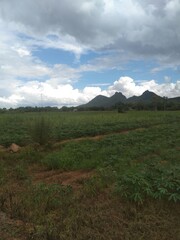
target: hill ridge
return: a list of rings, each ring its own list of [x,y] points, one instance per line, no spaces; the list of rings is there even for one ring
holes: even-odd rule
[[[123,94],[122,92],[115,92],[114,95],[113,95],[109,97],[102,95],[98,95],[87,103],[79,106],[77,107],[86,108],[110,108],[118,105],[119,104],[129,104],[127,103],[134,104],[140,103],[144,104],[148,104],[154,102],[161,102],[165,100],[166,99],[168,99],[168,101],[179,102],[180,102],[180,97],[170,98],[161,97],[153,92],[148,90],[146,90],[139,96],[134,96],[127,98]]]

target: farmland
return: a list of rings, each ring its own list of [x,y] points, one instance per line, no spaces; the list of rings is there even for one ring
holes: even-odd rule
[[[0,114],[0,233],[1,239],[38,239],[42,240],[75,239],[108,239],[126,240],[137,239],[180,239],[179,229],[180,199],[180,169],[179,165],[180,155],[180,111],[164,111],[160,112],[152,111],[130,111],[126,113],[119,113],[111,111],[98,112],[10,113]],[[22,147],[17,153],[10,152],[8,148],[13,142]]]

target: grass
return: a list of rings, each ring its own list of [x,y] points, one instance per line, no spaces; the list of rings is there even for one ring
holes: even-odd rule
[[[29,119],[34,123],[41,117],[36,114],[23,114],[14,119],[21,124],[24,134],[18,133],[18,127],[12,125],[10,119],[6,122],[17,135],[21,136],[21,140],[26,146],[18,153],[14,154],[0,151],[0,211],[11,217],[11,226],[7,223],[3,223],[3,230],[0,216],[0,233],[7,234],[4,239],[15,237],[19,239],[36,239],[40,240],[59,239],[98,239],[116,239],[120,240],[129,239],[162,239],[166,240],[170,239],[177,240],[180,236],[179,214],[180,210],[180,170],[179,166],[180,152],[180,129],[179,124],[180,112],[130,112],[126,114],[118,114],[114,112],[106,112],[90,113],[55,113],[50,120],[49,114],[43,116],[51,127],[51,141],[42,146],[37,145],[28,133]],[[76,170],[89,171],[93,173],[91,177],[77,180],[74,184],[64,185],[56,181],[58,174]],[[91,139],[71,140],[75,137],[87,137],[92,136],[96,134],[108,134],[99,139]],[[6,118],[12,119],[11,115],[0,116],[0,121]],[[64,139],[68,140],[54,145],[54,141]],[[14,139],[7,130],[7,139]],[[15,221],[21,221],[21,226],[17,225]],[[38,173],[38,182],[34,177]],[[5,125],[0,125],[1,132]],[[42,178],[43,173],[46,178]]]

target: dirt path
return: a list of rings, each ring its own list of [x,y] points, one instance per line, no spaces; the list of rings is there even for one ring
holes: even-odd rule
[[[87,140],[93,140],[97,141],[102,139],[108,136],[112,135],[127,134],[130,132],[141,131],[143,131],[147,128],[135,128],[137,129],[123,130],[116,132],[112,132],[104,134],[102,134],[94,136],[82,137],[70,139],[63,140],[55,143],[54,144],[53,146],[56,148],[57,146],[57,148],[63,144],[71,142],[77,142]]]
[[[54,170],[47,171],[47,169],[43,169],[41,165],[41,167],[35,165],[34,167],[29,169],[29,175],[33,177],[32,178],[34,183],[43,182],[49,184],[60,184],[65,186],[69,185],[73,187],[74,189],[78,189],[82,186],[82,182],[87,179],[95,175],[95,171],[79,170],[74,171],[70,171]],[[107,136],[114,134],[127,134],[132,131],[142,131],[146,128],[136,128],[138,129],[128,130],[124,130],[119,132],[104,134],[94,136],[90,137],[83,137],[71,139],[63,140],[54,144],[53,147],[55,149],[59,147],[63,144],[71,142],[78,142],[86,140],[93,140],[97,141],[102,139]]]
[[[33,181],[35,184],[41,182],[43,182],[47,184],[60,184],[65,186],[69,185],[73,187],[74,189],[78,189],[82,186],[82,182],[87,179],[88,179],[94,175],[95,175],[95,171],[79,170],[72,171],[68,171],[54,170],[47,171],[47,170],[37,167],[39,166],[34,166],[34,169],[30,169],[29,173],[32,177]]]

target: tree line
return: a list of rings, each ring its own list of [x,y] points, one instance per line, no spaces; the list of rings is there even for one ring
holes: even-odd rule
[[[91,107],[69,107],[65,106],[61,107],[62,108],[48,106],[44,107],[40,107],[36,106],[34,107],[28,106],[24,107],[12,108],[6,109],[8,108],[0,108],[0,113],[15,112],[19,112],[23,113],[30,112],[67,112],[86,111],[103,111],[107,110],[111,111],[112,110],[116,110],[119,112],[125,112],[129,110],[136,110],[140,111],[145,110],[155,111],[172,110],[180,110],[180,102],[172,101],[168,101],[168,99],[163,100],[165,101],[157,101],[155,102],[153,101],[149,103],[138,102],[136,103],[124,103],[118,102],[120,103],[113,105],[115,106],[107,107],[95,107],[97,106]]]

